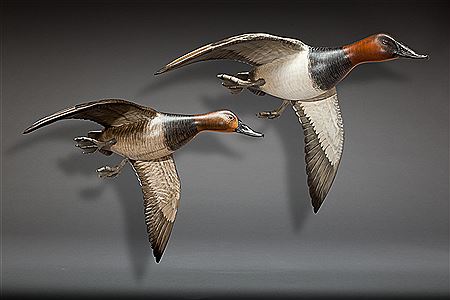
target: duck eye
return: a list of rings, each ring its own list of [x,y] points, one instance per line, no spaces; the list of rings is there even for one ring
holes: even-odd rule
[[[228,114],[228,119],[231,120],[235,119],[234,118],[233,116],[229,115]]]

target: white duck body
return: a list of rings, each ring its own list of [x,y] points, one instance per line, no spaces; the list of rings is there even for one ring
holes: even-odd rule
[[[292,55],[278,59],[270,63],[259,66],[253,70],[252,75],[255,80],[262,78],[265,80],[265,84],[259,87],[260,90],[270,95],[287,100],[307,100],[319,96],[325,92],[317,87],[316,87],[310,75],[309,68],[309,47],[305,47],[304,50]]]

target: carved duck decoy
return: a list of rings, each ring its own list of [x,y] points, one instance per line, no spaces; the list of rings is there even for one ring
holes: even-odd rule
[[[272,119],[280,116],[287,106],[291,104],[303,127],[305,138],[305,159],[309,190],[315,214],[319,210],[334,180],[342,156],[344,137],[344,130],[335,87],[354,67],[362,63],[392,60],[400,57],[418,59],[427,58],[427,55],[420,55],[387,34],[375,34],[349,45],[334,48],[309,46],[298,40],[261,33],[254,33],[235,36],[201,47],[174,60],[155,73],[156,75],[200,61],[223,59],[235,60],[254,66],[250,72],[242,72],[235,75],[219,74],[222,84],[234,94],[246,89],[259,96],[267,94],[283,99],[282,106],[272,111],[259,112],[258,117]]]
[[[106,155],[115,153],[125,158],[115,167],[105,166],[97,169],[99,177],[116,177],[128,161],[131,164],[139,180],[143,191],[145,220],[150,242],[156,262],[160,261],[167,244],[175,220],[180,198],[180,183],[173,157],[173,153],[202,131],[234,132],[261,138],[263,134],[256,132],[241,122],[233,112],[225,110],[196,115],[181,115],[164,113],[128,101],[116,99],[107,99],[78,105],[60,111],[37,121],[24,131],[24,135],[61,119],[84,119],[96,122],[104,126],[102,131],[90,131],[87,137],[75,137],[76,146],[82,149],[84,153],[93,153],[98,151]]]

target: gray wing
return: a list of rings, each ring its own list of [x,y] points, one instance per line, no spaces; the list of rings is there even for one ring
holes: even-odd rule
[[[136,122],[144,119],[153,118],[156,114],[155,110],[124,100],[118,99],[106,99],[102,100],[96,101],[81,104],[62,110],[41,119],[37,121],[25,130],[24,133],[28,133],[62,119],[82,119],[94,121],[106,127],[109,126],[119,126]]]
[[[308,179],[309,192],[312,199],[312,204],[316,214],[330,189],[338,169],[343,150],[344,134],[343,123],[338,103],[336,91],[334,89],[334,93],[319,101],[313,102],[302,102],[298,101],[292,105],[303,127],[305,139],[305,154],[306,168]]]
[[[263,33],[250,33],[231,37],[217,42],[206,45],[190,52],[174,60],[158,71],[154,74],[159,74],[194,63],[194,62],[219,59],[226,59],[235,60],[255,66],[266,64],[279,58],[298,53],[305,49],[306,45],[300,41],[295,39],[280,37]]]
[[[141,184],[144,200],[144,207],[145,219],[148,235],[156,262],[159,262],[164,252],[172,230],[179,204],[180,196],[180,183],[173,157],[174,156],[170,155],[160,159],[149,161],[133,161],[131,162]]]

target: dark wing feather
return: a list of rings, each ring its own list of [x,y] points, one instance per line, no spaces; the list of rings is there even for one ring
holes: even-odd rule
[[[44,126],[63,119],[82,119],[94,121],[106,127],[109,126],[119,126],[136,122],[145,119],[154,117],[157,113],[152,109],[125,100],[117,99],[105,99],[76,105],[72,107],[62,110],[41,119],[37,121],[24,131],[25,134]]]
[[[327,96],[323,100],[312,102],[294,102],[293,107],[303,127],[305,139],[305,157],[308,180],[309,192],[312,199],[312,204],[314,208],[314,213],[318,211],[331,187],[338,169],[342,154],[344,138],[344,132],[342,119],[338,103],[337,95],[334,89],[332,94]]]
[[[301,41],[289,38],[280,37],[263,33],[251,33],[232,37],[213,43],[204,46],[190,52],[174,60],[158,71],[154,74],[159,74],[194,63],[194,62],[219,59],[226,59],[235,60],[255,66],[263,65],[285,56],[295,54],[305,49],[305,45]]]
[[[156,262],[159,262],[164,252],[172,230],[179,204],[180,194],[180,183],[175,164],[172,155],[160,159],[149,161],[132,161],[133,167],[139,179],[141,185],[144,198],[144,207],[145,219],[148,235]]]

